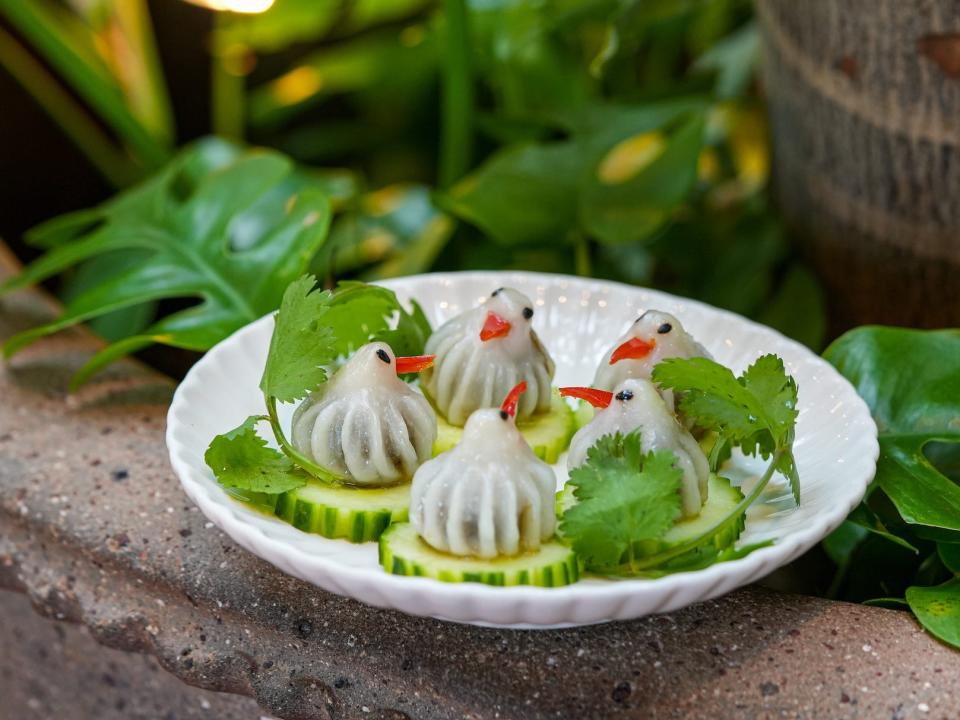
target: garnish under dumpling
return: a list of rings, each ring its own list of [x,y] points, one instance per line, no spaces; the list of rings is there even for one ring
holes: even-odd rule
[[[550,410],[554,363],[532,328],[533,305],[529,298],[514,289],[502,288],[494,291],[485,304],[454,317],[434,332],[427,342],[425,352],[437,356],[433,366],[422,374],[422,383],[425,391],[450,424],[461,426],[476,409],[494,407],[518,382],[525,382],[528,388],[517,409],[518,418],[523,418]]]
[[[308,397],[295,412],[292,424],[292,442],[295,448],[321,467],[353,484],[365,486],[384,486],[410,479],[421,464],[431,457],[437,426],[434,410],[423,395],[398,378],[397,374],[422,370],[432,361],[432,357],[395,358],[389,346],[381,342],[374,342],[360,348],[337,372],[331,379]]]
[[[561,395],[582,398],[592,403],[597,410],[592,420],[578,431],[571,440],[568,457],[568,467],[572,470],[585,462],[588,451],[601,437],[616,434],[627,435],[639,429],[642,450],[645,454],[655,450],[669,450],[676,455],[676,467],[684,473],[681,486],[682,509],[684,517],[696,516],[707,499],[707,489],[710,470],[708,461],[697,441],[681,424],[670,410],[655,386],[649,380],[627,379],[615,388],[615,392],[585,388],[561,388]]]
[[[628,378],[650,379],[654,368],[661,360],[677,357],[682,358],[701,357],[712,358],[708,351],[687,332],[676,317],[668,313],[651,309],[642,314],[604,356],[596,372],[593,387],[611,392]],[[670,410],[674,409],[673,393],[665,389],[662,394]]]
[[[468,419],[461,442],[452,449],[423,464],[415,474],[411,491],[410,522],[425,542],[438,550],[456,555],[492,558],[536,550],[554,535],[556,478],[550,466],[537,458],[516,427],[515,416],[518,398],[525,388],[522,382],[510,392],[500,409],[492,408],[476,410]]]

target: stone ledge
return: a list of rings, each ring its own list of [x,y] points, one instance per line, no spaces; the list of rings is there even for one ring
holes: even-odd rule
[[[26,593],[40,614],[85,624],[95,639],[110,647],[153,654],[164,668],[193,686],[251,696],[267,711],[281,718],[712,717],[954,717],[960,714],[960,676],[950,671],[958,656],[923,633],[906,613],[778,593],[754,587],[671,614],[625,623],[546,632],[496,630],[454,625],[367,607],[294,580],[236,546],[191,506],[169,468],[163,439],[164,417],[173,384],[133,362],[120,363],[72,397],[65,394],[66,379],[98,345],[83,331],[69,331],[35,345],[0,370],[0,585]],[[28,291],[0,301],[0,339],[50,313],[49,300]],[[0,277],[12,270],[10,259],[0,257]]]

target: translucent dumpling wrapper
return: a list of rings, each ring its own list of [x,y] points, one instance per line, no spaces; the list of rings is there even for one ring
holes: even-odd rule
[[[669,450],[676,455],[676,467],[682,471],[681,497],[683,517],[697,516],[706,500],[710,470],[708,460],[696,439],[684,428],[671,411],[657,389],[650,381],[641,379],[627,379],[615,388],[614,393],[596,393],[591,401],[599,406],[592,420],[578,431],[571,440],[568,457],[568,468],[572,470],[586,461],[588,451],[601,437],[618,433],[624,436],[639,429],[642,452],[647,453],[656,450]],[[577,395],[564,388],[564,394]],[[606,395],[602,400],[596,396]],[[603,408],[603,402],[610,403]]]
[[[708,351],[687,332],[676,317],[668,313],[656,310],[648,310],[635,321],[627,331],[611,348],[602,359],[596,373],[593,387],[612,392],[628,378],[650,379],[654,368],[660,361],[669,358],[711,357]],[[671,390],[664,388],[661,392],[670,409],[674,410],[674,396]]]
[[[553,536],[556,524],[555,511],[556,477],[551,467],[536,457],[516,427],[513,417],[507,412],[492,408],[475,411],[467,421],[461,442],[452,449],[423,464],[415,474],[411,490],[410,521],[424,541],[438,550],[461,556],[493,557],[514,555],[526,551],[534,551]]]
[[[515,290],[501,287],[485,303],[453,318],[436,330],[427,342],[425,352],[436,356],[433,367],[422,374],[421,379],[424,389],[450,424],[462,426],[473,411],[481,408],[496,407],[504,396],[521,381],[527,383],[527,391],[521,398],[517,412],[518,418],[526,418],[536,413],[549,411],[551,404],[551,384],[554,372],[554,363],[532,328],[533,305],[529,298]]]
[[[291,440],[295,448],[323,468],[353,484],[372,487],[390,485],[410,479],[423,462],[430,458],[437,431],[436,414],[425,396],[397,377],[397,359],[387,344],[376,342],[362,347],[318,390],[310,395],[296,410],[292,422]]]

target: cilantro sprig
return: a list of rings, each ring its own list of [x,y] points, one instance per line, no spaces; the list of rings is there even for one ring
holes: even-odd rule
[[[224,487],[266,494],[277,494],[303,486],[312,477],[325,482],[342,482],[341,478],[321,467],[298,451],[286,437],[279,420],[278,403],[296,402],[317,390],[328,380],[331,367],[341,358],[370,340],[384,340],[398,353],[412,355],[421,353],[431,329],[421,309],[413,302],[413,312],[407,312],[391,290],[358,282],[341,283],[334,291],[317,289],[315,277],[306,275],[288,285],[275,318],[275,325],[260,385],[267,414],[250,416],[238,427],[214,438],[205,454],[205,461]],[[280,450],[273,449],[257,434],[256,425],[268,420]]]
[[[729,513],[696,535],[660,551],[646,554],[639,551],[664,535],[680,517],[680,472],[675,466],[678,458],[669,450],[642,454],[640,434],[603,436],[591,449],[584,464],[572,471],[569,478],[577,503],[565,510],[559,529],[589,569],[609,574],[655,576],[705,567],[711,564],[741,557],[770,543],[760,543],[742,548],[728,547],[721,539],[737,535],[747,509],[756,501],[775,473],[780,472],[788,479],[795,500],[799,504],[799,479],[792,450],[797,416],[797,385],[777,356],[765,354],[737,378],[728,368],[706,358],[664,360],[654,370],[652,379],[662,387],[676,390],[679,398],[679,410],[699,428],[718,434],[710,457],[714,472],[730,447],[768,459],[768,466],[752,489]]]
[[[619,434],[603,436],[588,452],[586,462],[571,471],[569,481],[574,487],[574,496],[579,501],[564,513],[561,523],[561,534],[571,539],[574,550],[587,566],[594,569],[615,568],[626,555],[628,566],[634,564],[633,549],[635,543],[660,537],[674,524],[681,514],[680,487],[683,473],[675,467],[676,457],[671,451],[660,451],[642,454],[639,431],[623,436]]]
[[[797,415],[798,388],[794,379],[786,373],[782,360],[773,354],[762,356],[737,379],[730,369],[706,358],[674,359],[664,360],[654,368],[653,379],[658,385],[681,393],[679,408],[683,415],[693,420],[698,427],[717,432],[719,437],[710,456],[713,470],[724,447],[738,447],[747,455],[758,455],[764,459],[772,458],[764,486],[776,470],[787,478],[796,503],[800,503],[799,479],[792,451]]]

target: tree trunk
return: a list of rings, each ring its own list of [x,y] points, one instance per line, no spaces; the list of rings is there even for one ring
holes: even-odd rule
[[[838,331],[859,323],[884,323],[931,327],[960,325],[960,2],[951,0],[757,0],[764,43],[764,84],[768,95],[773,136],[776,195],[789,227],[802,239],[804,249],[826,284],[831,306],[833,329]]]

